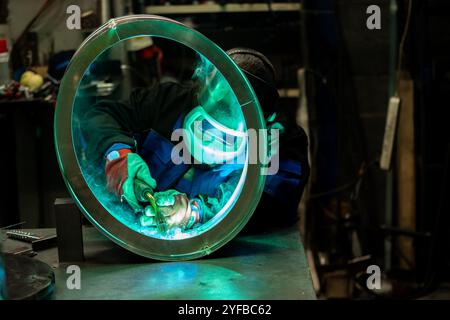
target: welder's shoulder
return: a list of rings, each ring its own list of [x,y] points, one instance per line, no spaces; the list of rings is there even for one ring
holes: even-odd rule
[[[300,126],[296,122],[295,117],[290,116],[284,113],[280,112],[276,117],[275,121],[283,125],[285,130],[281,137],[283,139],[290,141],[297,141],[298,143],[307,147],[308,143],[308,139],[305,130]]]
[[[308,138],[304,129],[296,123],[295,118],[281,115],[275,119],[281,124],[282,124],[285,130],[280,136],[280,157],[297,161],[299,161],[307,165],[308,147]]]
[[[147,105],[158,106],[162,107],[171,105],[174,103],[178,103],[181,101],[186,101],[186,99],[191,99],[193,95],[193,86],[190,84],[185,84],[174,82],[166,82],[162,83],[157,83],[149,87],[141,88],[134,88],[130,96],[130,104],[134,106]]]
[[[304,129],[300,126],[295,123],[291,124],[286,126],[286,138],[288,139],[297,141],[302,147],[307,148],[308,144],[308,138]]]

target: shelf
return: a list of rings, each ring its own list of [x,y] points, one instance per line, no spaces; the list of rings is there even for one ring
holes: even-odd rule
[[[278,91],[281,98],[299,98],[300,96],[300,90],[296,88],[282,88],[284,89],[279,89]]]
[[[265,3],[255,3],[239,4],[235,3],[222,5],[213,3],[208,3],[206,4],[180,5],[170,5],[148,6],[144,9],[147,14],[162,14],[160,15],[168,14],[191,14],[214,13],[225,13],[262,12],[269,12],[269,4]],[[300,3],[271,3],[271,10],[274,11],[281,12],[300,11],[302,7]]]

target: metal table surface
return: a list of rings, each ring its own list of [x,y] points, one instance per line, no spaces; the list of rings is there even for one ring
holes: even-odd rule
[[[316,299],[310,274],[299,233],[296,228],[255,235],[240,235],[222,248],[210,255],[199,260],[180,262],[161,262],[140,257],[120,247],[109,240],[92,227],[85,227],[83,231],[85,257],[85,261],[77,263],[81,271],[81,289],[67,289],[67,279],[71,274],[67,273],[68,264],[58,264],[57,248],[40,251],[34,258],[45,262],[54,268],[56,283],[52,299]],[[6,238],[3,242],[3,251],[8,252],[20,247],[28,246],[23,242]],[[29,231],[42,235],[55,234],[55,229],[34,229]],[[5,239],[5,231],[2,231],[1,239]]]

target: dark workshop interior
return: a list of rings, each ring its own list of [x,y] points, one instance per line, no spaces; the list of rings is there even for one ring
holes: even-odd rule
[[[450,299],[450,135],[445,133],[445,114],[450,98],[450,2],[445,0],[208,0],[0,0],[0,285],[0,299],[244,299]],[[270,151],[270,165],[279,162],[279,171],[273,175],[260,174],[267,163],[219,165],[215,160],[219,153],[206,153],[220,143],[224,157],[243,151],[249,158],[250,142],[240,138],[242,131],[269,128],[262,146],[279,147],[279,153]],[[176,128],[183,128],[183,140],[192,160],[198,157],[186,141],[196,141],[196,123],[190,127],[190,119],[212,128],[212,140],[200,147],[205,163],[187,166],[171,164],[167,144]],[[82,290],[68,288],[66,265],[80,266]],[[47,280],[32,286],[10,281],[33,269]],[[151,291],[160,277],[165,282],[157,292]],[[117,290],[117,284],[130,285],[130,290]],[[229,152],[228,135],[235,137]]]

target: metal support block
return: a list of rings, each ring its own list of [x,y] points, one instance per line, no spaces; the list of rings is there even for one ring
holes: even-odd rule
[[[54,203],[55,211],[58,251],[59,263],[70,262],[84,261],[82,225],[82,217],[80,212],[72,198],[57,198]]]

